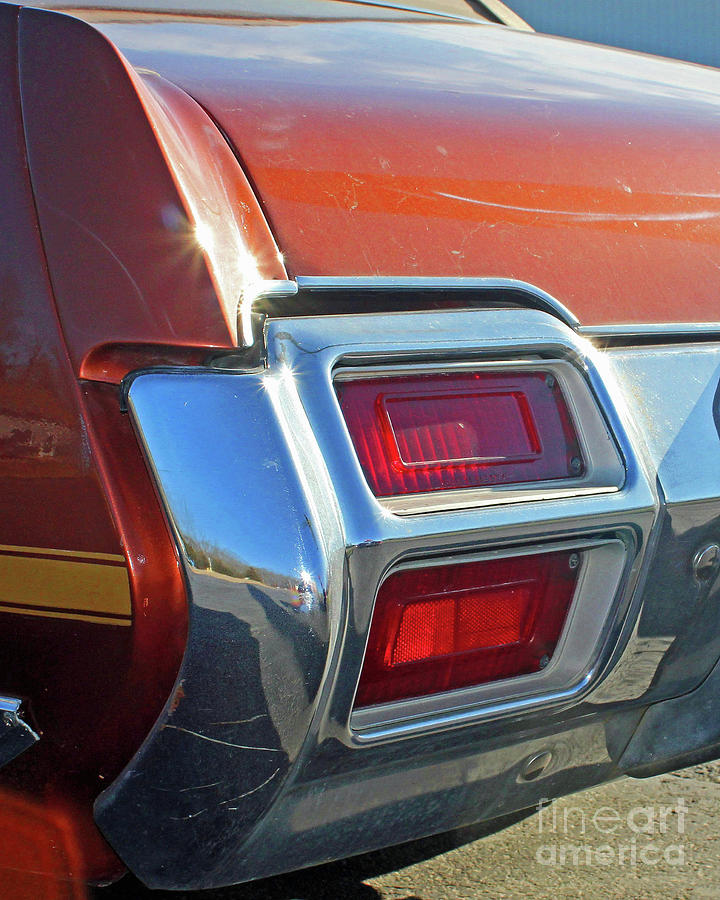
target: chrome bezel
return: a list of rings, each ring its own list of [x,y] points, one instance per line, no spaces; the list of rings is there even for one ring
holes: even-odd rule
[[[604,539],[567,541],[553,544],[540,544],[467,554],[461,556],[402,561],[390,569],[378,585],[378,592],[387,578],[400,571],[424,566],[524,556],[568,550],[577,551],[581,556],[580,569],[575,589],[562,631],[549,665],[537,672],[419,697],[415,697],[353,709],[349,725],[360,740],[376,740],[423,728],[435,729],[449,723],[468,722],[496,717],[511,709],[569,701],[582,692],[593,679],[597,660],[607,637],[607,631],[618,596],[628,555],[626,543],[616,538]]]
[[[493,295],[503,294],[506,304],[543,310],[575,330],[581,324],[570,310],[554,297],[536,286],[516,279],[491,277],[359,276],[308,276],[298,275],[295,280],[275,280],[254,282],[247,285],[241,296],[237,311],[238,346],[248,348],[256,344],[263,315],[302,317],[307,311],[307,299],[321,297],[328,310],[332,308],[333,301],[371,295],[401,300],[422,295],[463,299],[471,309],[492,304]],[[393,309],[391,300],[385,310]]]
[[[127,404],[176,538],[190,603],[188,644],[175,692],[143,746],[117,780],[96,800],[95,815],[107,835],[153,879],[183,853],[198,826],[231,836],[202,870],[257,878],[292,845],[299,865],[339,833],[354,841],[373,840],[372,823],[412,821],[405,840],[425,832],[428,803],[447,811],[442,827],[462,825],[471,806],[485,819],[535,802],[544,784],[557,794],[624,770],[618,761],[646,705],[687,694],[706,677],[718,655],[716,628],[698,632],[718,594],[698,592],[686,569],[700,541],[714,540],[720,484],[716,465],[719,346],[601,351],[604,339],[579,336],[551,310],[486,308],[414,313],[360,312],[362,297],[349,315],[264,320],[265,357],[240,351],[215,358],[215,366],[136,373],[125,384]],[[586,380],[626,465],[625,483],[617,491],[399,516],[376,500],[361,474],[333,391],[332,374],[336,365],[419,364],[537,358],[568,359]],[[601,544],[615,540],[625,542],[626,565],[596,655],[575,690],[516,695],[510,678],[500,698],[358,730],[352,728],[351,711],[378,584],[393,568],[411,561],[587,542]],[[177,789],[177,784],[221,785],[221,796],[254,804],[267,781],[267,759],[279,761],[261,806],[248,815]],[[127,842],[127,820],[141,815],[143,831],[170,824],[163,859]],[[226,725],[228,701],[255,691],[251,718],[242,717],[215,740],[207,726]],[[550,748],[557,763],[535,785],[522,782],[525,762]],[[238,844],[263,851],[275,836],[259,870],[252,853],[237,855]],[[251,641],[251,656],[238,651],[237,628]],[[147,810],[148,791],[163,799],[162,808]],[[167,770],[172,754],[189,775]],[[270,726],[258,741],[256,718]],[[218,670],[227,689],[218,690]]]
[[[576,429],[586,469],[582,476],[539,482],[521,482],[508,485],[435,491],[412,494],[377,497],[378,501],[394,513],[404,515],[447,509],[460,509],[502,504],[572,497],[620,490],[624,482],[625,469],[617,448],[587,383],[576,367],[566,360],[536,358],[532,360],[494,361],[460,361],[444,363],[344,367],[341,359],[333,372],[333,383],[399,375],[476,371],[493,372],[528,370],[545,373],[557,379]]]
[[[0,713],[6,713],[15,714],[19,712],[21,705],[21,700],[4,696],[0,696]]]
[[[384,276],[309,276],[297,275],[296,282],[298,291],[330,294],[368,292],[406,294],[416,294],[424,292],[432,292],[438,295],[460,295],[466,297],[470,306],[481,302],[491,292],[503,291],[509,298],[513,293],[523,297],[524,306],[536,307],[551,314],[573,329],[579,327],[580,323],[576,316],[556,298],[534,285],[517,279],[493,277],[470,277]]]
[[[308,741],[330,732],[350,747],[450,729],[487,718],[510,717],[551,706],[575,705],[595,687],[623,647],[642,600],[633,592],[659,504],[654,482],[628,434],[633,425],[602,354],[555,317],[538,309],[495,309],[370,313],[265,320],[265,366],[241,370],[234,358],[219,359],[213,369],[157,371],[135,376],[126,386],[128,406],[143,442],[177,538],[195,610],[225,608],[256,622],[257,591],[249,598],[245,567],[219,580],[212,558],[204,569],[186,548],[198,545],[222,549],[222,559],[234,558],[252,565],[272,592],[281,591],[300,623],[317,634],[319,615],[330,643],[322,660],[323,686]],[[518,697],[507,681],[498,702],[482,702],[359,732],[350,723],[377,586],[391,569],[404,561],[572,542],[573,547],[613,538],[625,541],[626,567],[616,602],[609,611],[598,657],[588,662],[583,677]],[[332,381],[338,367],[492,364],[521,360],[545,366],[548,360],[574,366],[587,384],[625,467],[625,479],[617,489],[583,494],[399,515],[377,500],[368,487],[349,436]],[[248,459],[259,475],[248,484]]]
[[[446,310],[429,313],[373,313],[270,319],[264,324],[267,352],[266,372],[291,441],[297,424],[306,418],[334,489],[344,534],[347,570],[343,596],[345,623],[334,662],[327,715],[343,722],[350,743],[395,739],[497,716],[509,716],[551,704],[576,703],[596,685],[616,648],[630,606],[647,534],[657,511],[657,498],[643,461],[637,457],[627,431],[632,425],[614,405],[619,395],[600,352],[555,317],[539,310],[486,309],[470,311]],[[627,535],[627,574],[615,605],[607,613],[607,633],[595,661],[588,660],[584,678],[519,698],[504,684],[508,694],[503,702],[465,709],[449,708],[438,718],[421,716],[361,732],[350,726],[351,713],[378,584],[391,568],[408,557],[422,558],[570,540],[574,542]],[[403,516],[373,495],[361,469],[333,384],[338,371],[410,367],[496,365],[520,361],[543,367],[560,363],[561,372],[576,370],[606,433],[604,438],[622,462],[624,472],[611,487],[547,496],[526,492],[524,502],[478,503],[461,507],[425,509]]]
[[[15,759],[29,748],[41,738],[21,717],[22,703],[20,699],[0,695],[0,769]]]

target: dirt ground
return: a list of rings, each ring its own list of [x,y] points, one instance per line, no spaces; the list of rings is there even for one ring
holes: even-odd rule
[[[626,779],[555,802],[553,806],[498,833],[449,850],[457,838],[445,836],[294,874],[221,891],[186,893],[148,892],[131,878],[97,894],[98,900],[147,900],[181,898],[188,900],[474,900],[479,897],[503,900],[563,900],[567,898],[642,900],[649,898],[720,898],[720,763],[713,763],[646,780]]]

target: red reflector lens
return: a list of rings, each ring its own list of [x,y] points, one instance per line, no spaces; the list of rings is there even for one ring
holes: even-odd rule
[[[382,584],[377,597],[355,706],[362,706],[437,693],[538,671],[552,657],[570,606],[577,578],[577,554],[567,551],[403,570],[390,575]]]
[[[364,474],[376,496],[385,497],[451,489],[545,481],[580,476],[584,469],[578,438],[557,379],[541,371],[506,372],[440,373],[340,380],[335,385],[339,401]]]

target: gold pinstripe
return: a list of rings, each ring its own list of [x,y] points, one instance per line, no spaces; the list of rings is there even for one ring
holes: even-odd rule
[[[47,556],[52,556],[110,561],[125,562],[124,556],[117,554],[110,554],[84,551],[44,548],[25,546],[4,545],[0,544],[0,553],[41,554]]]
[[[116,564],[124,559],[121,555],[95,554],[77,551],[63,551],[41,548],[0,545],[0,611],[11,613],[129,625],[132,613],[130,589],[127,568]],[[43,554],[44,558],[22,554]],[[123,619],[109,618],[117,615]]]
[[[26,608],[8,607],[0,603],[0,613],[17,614],[28,616],[35,616],[45,618],[53,618],[66,620],[83,621],[98,624],[113,625],[123,627],[129,627],[133,624],[131,618],[112,618],[79,613],[59,612]]]

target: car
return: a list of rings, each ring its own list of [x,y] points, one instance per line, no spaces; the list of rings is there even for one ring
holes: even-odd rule
[[[622,776],[642,777],[720,756],[720,316],[719,71],[537,34],[493,2],[485,16],[449,3],[427,9],[339,0],[225,1],[201,9],[171,0],[145,7],[109,0],[60,10],[0,3],[0,285],[0,499],[0,862],[6,889],[37,896],[114,881],[128,870],[151,889],[192,890],[240,883],[482,822],[486,827],[543,807],[554,798]]]

